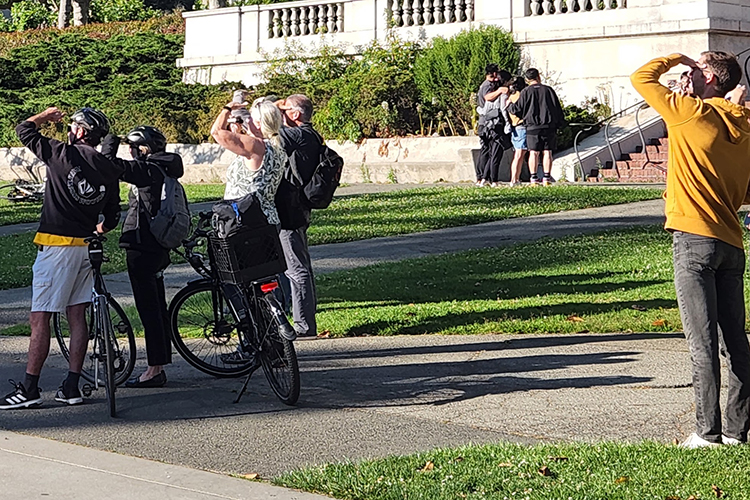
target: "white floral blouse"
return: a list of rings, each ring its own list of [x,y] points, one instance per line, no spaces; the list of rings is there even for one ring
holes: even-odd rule
[[[276,192],[281,181],[287,160],[287,156],[283,149],[274,147],[268,140],[264,140],[266,149],[261,166],[257,171],[253,171],[246,164],[247,158],[237,155],[227,169],[227,179],[225,188],[224,199],[237,199],[252,193],[256,193],[260,201],[261,207],[268,220],[269,224],[278,225],[280,221],[274,200]]]

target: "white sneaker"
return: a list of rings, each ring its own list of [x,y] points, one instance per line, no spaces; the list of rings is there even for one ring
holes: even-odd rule
[[[478,185],[480,187],[484,187],[488,185],[489,183],[485,180],[483,178]]]
[[[722,435],[722,443],[725,445],[739,445],[744,443],[740,441],[740,440],[726,436],[727,435]]]
[[[499,186],[499,183],[493,182],[490,185],[490,187],[495,188]]]
[[[694,449],[708,447],[717,447],[722,445],[716,443],[712,443],[702,438],[695,433],[692,433],[686,440],[679,444],[679,447],[687,449]]]

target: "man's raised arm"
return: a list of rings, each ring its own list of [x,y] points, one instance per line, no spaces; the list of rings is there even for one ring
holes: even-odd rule
[[[691,58],[681,54],[673,54],[669,56],[653,59],[637,70],[631,76],[631,82],[636,91],[640,94],[649,105],[660,114],[668,126],[679,124],[693,117],[698,110],[700,105],[699,100],[693,97],[681,95],[658,82],[660,77],[672,68],[682,64],[696,69],[697,65]]]

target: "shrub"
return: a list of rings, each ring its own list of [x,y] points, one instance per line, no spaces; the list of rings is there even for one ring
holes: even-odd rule
[[[67,34],[79,34],[91,38],[102,40],[106,40],[116,35],[129,35],[141,33],[168,34],[184,34],[184,22],[180,14],[169,14],[142,22],[137,21],[133,22],[96,23],[77,27],[68,27],[63,32]],[[56,28],[50,28],[23,32],[0,33],[0,57],[5,57],[14,49],[43,42],[48,42],[62,33]]]
[[[211,121],[229,98],[230,84],[218,86],[188,85],[181,83],[181,69],[174,67],[174,60],[181,55],[184,37],[177,35],[163,35],[151,33],[141,33],[133,36],[117,35],[105,40],[94,39],[81,34],[65,34],[52,37],[47,41],[15,49],[0,60],[0,146],[18,145],[13,128],[18,122],[52,105],[58,106],[67,114],[87,104],[101,109],[110,117],[115,132],[122,133],[139,124],[149,124],[162,128],[169,141],[195,143],[206,142]],[[64,127],[60,126],[50,132],[64,138]]]
[[[10,10],[11,17],[10,22],[3,17],[0,23],[0,31],[21,31],[43,27],[52,27],[56,26],[57,20],[57,14],[51,11],[39,1],[31,0],[22,0],[12,4]]]
[[[601,119],[596,113],[601,110],[596,106],[597,102],[594,99],[593,104],[590,100],[581,104],[585,107],[573,105],[564,106],[563,109],[566,124],[577,123],[586,123],[595,124]],[[567,125],[558,129],[557,136],[557,150],[560,151],[573,147],[575,136],[582,128]],[[598,131],[598,127],[594,127],[593,129],[583,132],[579,140],[594,134]]]
[[[299,53],[293,45],[288,46],[285,53],[269,65],[266,82],[255,89],[258,96],[271,94],[286,96],[295,93],[304,93],[314,101],[317,111],[313,118],[314,125],[326,137],[356,141],[369,137],[381,137],[413,133],[416,127],[416,108],[419,101],[419,94],[413,79],[412,68],[419,49],[417,44],[402,41],[391,36],[382,44],[374,42],[363,51],[361,57],[354,58],[333,47],[323,45],[310,57],[300,60]]]
[[[462,32],[450,39],[438,37],[433,40],[431,46],[421,51],[415,61],[414,70],[415,81],[425,104],[435,111],[443,111],[461,122],[467,135],[473,128],[474,106],[471,101],[471,97],[478,89],[485,77],[484,71],[487,64],[494,63],[512,73],[517,71],[520,60],[520,52],[513,40],[512,34],[493,26],[482,27]]]
[[[144,21],[162,15],[162,12],[146,6],[143,0],[92,0],[91,5],[91,22],[97,22],[104,23],[120,21]]]

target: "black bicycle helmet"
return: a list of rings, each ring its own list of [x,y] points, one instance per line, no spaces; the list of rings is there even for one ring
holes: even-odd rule
[[[128,133],[126,137],[128,144],[135,146],[147,146],[151,154],[153,153],[165,151],[167,143],[166,137],[161,131],[154,127],[150,126],[137,126]]]
[[[87,135],[97,141],[109,133],[110,127],[110,122],[104,113],[93,108],[88,107],[84,107],[71,115],[71,122],[75,123],[80,126],[88,132]]]

